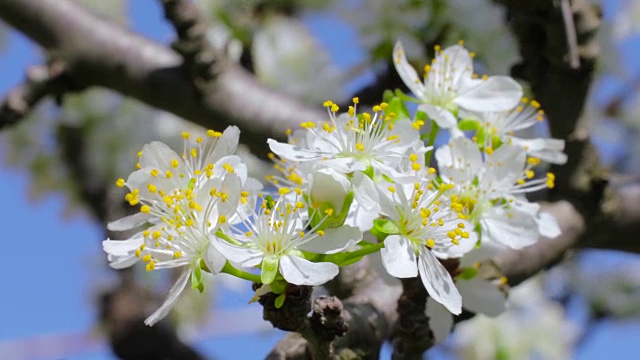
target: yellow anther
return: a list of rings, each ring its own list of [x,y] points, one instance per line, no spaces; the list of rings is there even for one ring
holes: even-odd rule
[[[152,177],[157,177],[159,173],[159,170],[155,169],[152,169],[150,173]]]
[[[135,256],[138,258],[140,258],[141,254],[141,250],[140,249],[136,249],[135,252]]]
[[[331,107],[333,104],[334,103],[330,100],[327,100],[323,102],[323,107]]]
[[[183,139],[189,139],[190,135],[190,133],[186,132],[182,132],[181,136],[182,136]]]
[[[526,170],[525,173],[525,174],[528,179],[532,179],[533,178],[535,174],[534,175],[534,171],[530,170]]]
[[[339,106],[338,105],[334,103],[334,104],[331,105],[331,111],[335,113],[336,112],[339,110]]]
[[[523,179],[519,179],[518,181],[517,179],[517,184],[521,185],[525,184],[525,180]]]
[[[190,155],[193,157],[197,157],[197,150],[196,148],[192,148],[190,152]]]
[[[152,233],[152,235],[153,239],[157,239],[156,240],[161,238],[161,234],[162,235],[160,231],[157,230]]]
[[[150,236],[151,233],[150,230],[144,230],[143,233],[143,237],[145,237],[145,238]]]
[[[376,113],[381,111],[382,109],[379,105],[375,105],[374,107],[373,105],[372,111]]]
[[[142,258],[143,262],[147,262],[151,261],[152,256],[149,254],[145,254]]]
[[[250,237],[254,234],[253,233],[252,231],[247,231],[245,234],[245,236]]]
[[[116,186],[121,188],[125,186],[125,180],[121,178],[118,178],[116,182]]]
[[[328,216],[332,216],[334,212],[334,209],[332,208],[327,208],[325,211],[325,212]]]
[[[297,201],[299,202],[296,202],[295,206],[297,209],[301,209],[305,207],[304,203],[301,201]]]
[[[155,269],[155,263],[153,262],[149,262],[149,264],[148,262],[145,268],[147,272],[152,271]]]
[[[317,233],[319,236],[324,236],[325,234],[326,233],[322,230],[318,230]]]
[[[499,280],[501,284],[505,285],[508,284],[508,279],[506,277],[502,276]]]
[[[491,147],[485,147],[485,153],[489,155],[493,154],[493,148]]]
[[[397,192],[396,191],[395,187],[391,186],[389,186],[388,189],[389,192],[393,193]]]
[[[228,164],[225,163],[223,166],[224,170],[225,170],[229,173],[233,174],[235,170],[234,169],[232,165]]]
[[[530,157],[527,159],[527,163],[530,165],[535,166],[539,164],[540,164],[541,160],[538,158],[534,157]]]
[[[414,153],[415,154],[411,154],[409,157],[410,161],[414,162],[417,161],[418,157],[418,155]]]
[[[137,157],[140,158],[142,155],[143,154],[142,151],[140,151],[137,153]]]
[[[538,101],[534,100],[531,100],[530,105],[535,108],[538,109],[539,109],[541,105]]]
[[[221,214],[218,218],[218,223],[221,224],[226,223],[227,219],[226,216],[222,215]]]
[[[179,165],[179,161],[177,159],[173,159],[172,161],[171,159],[171,167],[173,168],[177,168]]]
[[[426,246],[430,248],[433,248],[435,245],[435,240],[430,238],[426,240]]]
[[[415,171],[417,171],[421,169],[421,165],[419,163],[415,162],[413,164],[412,162],[411,168]]]
[[[147,214],[150,213],[151,209],[150,206],[146,205],[144,205],[140,208],[140,212],[143,213]]]
[[[291,191],[290,189],[286,187],[282,187],[281,189],[280,187],[278,191],[280,195],[285,195],[290,193]]]
[[[428,173],[431,174],[431,175],[436,173],[436,169],[432,167],[431,166],[428,170]]]
[[[356,149],[361,152],[364,151],[364,145],[362,143],[358,142],[355,145]]]
[[[308,121],[310,122],[304,122],[300,124],[301,127],[306,129],[310,129],[315,128],[316,124],[314,122]]]

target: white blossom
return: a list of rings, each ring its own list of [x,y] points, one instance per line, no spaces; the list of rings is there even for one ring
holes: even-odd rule
[[[339,252],[361,240],[362,234],[358,229],[348,226],[343,226],[318,230],[319,224],[309,230],[310,222],[305,220],[307,209],[302,201],[287,202],[285,188],[280,188],[281,195],[277,202],[271,203],[268,198],[263,200],[260,211],[251,218],[245,218],[243,222],[224,226],[223,231],[229,240],[218,239],[213,245],[230,261],[242,267],[248,268],[260,266],[262,283],[267,285],[273,282],[279,272],[288,283],[299,285],[320,285],[338,275],[338,266],[329,262],[314,262],[306,259],[301,251],[305,251],[318,254],[330,254]]]
[[[472,111],[505,111],[515,107],[522,96],[522,90],[519,84],[509,77],[505,76],[496,76],[479,79],[474,78],[472,56],[462,45],[455,45],[442,50],[436,46],[437,55],[431,65],[425,66],[425,73],[424,82],[420,81],[417,72],[407,61],[402,43],[396,43],[394,50],[394,63],[397,71],[407,87],[411,90],[421,103],[419,109],[423,111],[442,128],[455,129],[457,125],[457,120],[456,116],[459,108]]]
[[[180,267],[184,269],[161,307],[144,322],[151,325],[165,317],[175,303],[190,277],[196,286],[201,286],[199,274],[204,263],[210,272],[219,273],[226,261],[210,243],[220,225],[235,213],[240,203],[246,203],[248,194],[242,190],[244,184],[248,184],[245,165],[233,154],[237,146],[239,130],[233,126],[221,133],[209,130],[206,137],[192,139],[189,133],[183,133],[184,143],[183,154],[179,155],[162,143],[155,142],[145,145],[139,155],[139,170],[133,172],[126,181],[118,179],[117,186],[126,186],[131,190],[124,198],[133,206],[142,205],[139,213],[108,224],[111,231],[122,231],[135,228],[149,222],[152,226],[126,240],[107,240],[102,243],[113,268],[129,267],[139,260],[145,261],[147,271],[159,269]]]

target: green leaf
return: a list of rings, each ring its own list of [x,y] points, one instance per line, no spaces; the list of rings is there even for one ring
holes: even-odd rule
[[[284,303],[286,298],[286,294],[284,293],[282,293],[275,299],[274,304],[276,309],[278,309],[282,307]]]
[[[275,294],[282,294],[286,291],[287,285],[288,285],[286,281],[282,280],[276,279],[269,285],[271,289],[271,291]]]
[[[388,89],[383,92],[383,102],[390,103],[394,96],[395,96],[393,92],[393,91],[390,90]]]
[[[467,131],[474,131],[479,129],[480,127],[480,123],[474,119],[463,119],[458,123],[458,127],[460,130]]]
[[[261,273],[261,282],[264,284],[271,284],[275,279],[278,272],[279,258],[275,256],[270,256],[264,258],[262,262]]]
[[[202,280],[202,274],[200,266],[197,264],[193,266],[193,270],[191,274],[191,276],[192,288],[198,290],[201,294],[204,290],[204,286]]]
[[[400,230],[395,223],[390,220],[386,219],[375,219],[374,222],[374,228],[381,233],[389,235],[390,234],[397,234],[401,231]]]
[[[271,195],[266,195],[264,199],[267,209],[271,210],[275,205],[276,202]]]
[[[457,279],[468,280],[472,279],[477,275],[478,271],[476,268],[472,267],[468,268],[465,268],[461,273],[456,276]]]
[[[404,102],[398,96],[394,96],[388,103],[387,101],[388,105],[385,111],[385,115],[390,115],[388,114],[392,113],[396,114],[392,121],[396,121],[404,119],[409,119],[410,115],[409,111]]]

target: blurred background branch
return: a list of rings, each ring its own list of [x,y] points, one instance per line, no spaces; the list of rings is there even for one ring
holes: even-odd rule
[[[109,89],[202,126],[219,130],[232,123],[242,128],[243,140],[256,155],[266,155],[266,137],[283,138],[286,128],[296,128],[299,122],[325,118],[317,99],[297,97],[302,88],[278,87],[276,80],[295,73],[296,59],[271,72],[263,63],[269,60],[264,48],[275,48],[287,25],[302,34],[295,21],[305,7],[314,6],[304,1],[241,3],[243,17],[213,17],[224,12],[184,0],[158,0],[177,36],[171,48],[124,29],[122,24],[95,15],[77,2],[66,0],[0,0],[0,18],[44,49],[52,62],[28,69],[26,81],[7,94],[0,110],[0,127],[5,128],[32,113],[38,103],[48,96],[65,105],[78,99],[64,94],[96,87]],[[601,53],[597,33],[601,25],[601,10],[585,0],[541,1],[495,0],[519,47],[520,59],[510,72],[528,84],[534,97],[541,102],[549,120],[551,135],[567,140],[568,165],[551,169],[557,175],[556,188],[546,194],[544,209],[558,219],[563,234],[554,240],[544,239],[531,247],[517,251],[504,251],[491,260],[513,287],[585,248],[609,249],[638,253],[640,248],[633,240],[640,229],[640,186],[637,179],[607,172],[590,137],[586,106]],[[368,105],[379,102],[384,89],[402,86],[389,60],[390,46],[399,38],[416,51],[411,61],[423,65],[435,44],[450,42],[454,36],[473,38],[473,31],[457,31],[463,18],[464,5],[459,2],[429,1],[417,11],[411,1],[395,7],[404,24],[391,26],[380,38],[366,40],[376,44],[366,60],[357,65],[375,69],[369,80],[350,91]],[[338,354],[377,358],[384,341],[390,340],[401,322],[396,311],[402,291],[399,283],[389,285],[366,259],[362,266],[350,266],[326,289],[343,299],[345,318],[351,330],[334,342]],[[85,126],[62,122],[54,124],[60,155],[80,201],[87,206],[98,222],[103,224],[126,211],[117,194],[108,189],[116,174],[90,168],[91,149],[87,149],[92,138]],[[146,301],[154,301],[153,295],[137,296],[144,287],[131,272],[122,272],[118,286],[104,296],[103,318],[114,329],[138,317],[123,319],[120,312],[146,308]],[[198,358],[194,350],[184,346],[171,325],[165,323],[149,337],[178,350],[177,358]],[[307,350],[304,339],[292,333],[274,348],[270,358],[304,358]],[[118,124],[138,122],[142,128],[157,120],[170,130],[180,126],[149,111],[113,121],[113,127],[127,128]],[[124,358],[136,358],[123,351],[137,342],[128,324],[123,332],[110,332],[114,352]],[[610,115],[620,111],[630,92],[638,89],[635,81],[606,107]],[[216,45],[208,30],[223,24],[233,36]],[[423,323],[418,329],[410,326],[396,332],[396,342],[402,343],[404,335],[429,334]],[[376,8],[371,1],[370,12],[392,17],[394,12],[383,6]],[[334,84],[333,72],[309,66]],[[93,131],[101,133],[99,124],[112,121],[107,117],[95,119]],[[312,81],[302,81],[303,88],[324,87]],[[233,40],[239,40],[242,54],[234,55]],[[407,356],[415,356],[430,346],[411,350]],[[489,59],[479,61],[490,69],[495,60]],[[139,299],[122,307],[121,299]],[[357,12],[343,11],[347,17],[357,17]],[[417,30],[409,32],[402,25],[409,24]],[[373,37],[375,32],[367,29],[365,36]],[[483,11],[491,11],[488,2]]]

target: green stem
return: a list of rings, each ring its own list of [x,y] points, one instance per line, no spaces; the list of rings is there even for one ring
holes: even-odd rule
[[[230,237],[224,233],[220,230],[218,230],[215,235],[219,238],[220,238],[232,244],[240,246],[242,245],[241,243]]]
[[[339,253],[327,255],[322,255],[315,259],[316,262],[331,262],[340,265],[353,259],[360,258],[378,251],[384,247],[384,242],[378,243],[352,252],[344,253]]]
[[[237,269],[234,267],[228,262],[227,262],[221,271],[222,273],[226,273],[237,277],[243,279],[258,283],[260,283],[261,279],[260,275],[253,274]]]
[[[431,131],[429,135],[429,140],[427,146],[431,147],[434,145],[437,135],[439,131],[439,126],[434,122],[436,121],[432,121],[431,124]],[[428,167],[430,166],[430,161],[434,150],[432,149],[426,154],[425,155],[425,166]]]

